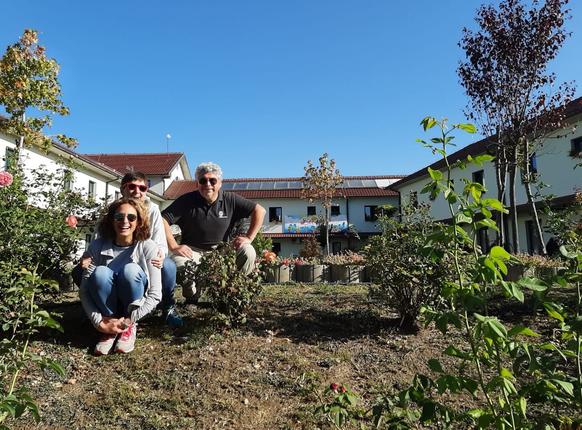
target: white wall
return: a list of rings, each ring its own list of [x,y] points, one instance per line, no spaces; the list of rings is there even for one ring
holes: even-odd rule
[[[578,118],[573,123],[576,127],[573,133],[562,130],[554,133],[544,140],[542,146],[536,150],[537,167],[539,181],[549,186],[539,189],[541,195],[558,197],[570,195],[582,189],[582,168],[573,169],[576,164],[582,162],[581,158],[573,158],[569,155],[571,148],[571,140],[578,137],[582,136],[582,119]],[[416,192],[419,202],[431,204],[431,215],[437,220],[450,218],[448,206],[441,194],[435,201],[430,201],[429,194],[421,194],[421,190],[429,181],[428,174],[413,182],[405,184],[399,188],[403,205],[409,202],[411,192]],[[484,181],[487,192],[485,196],[497,197],[494,163],[488,162],[482,167],[470,165],[464,170],[457,168],[453,169],[451,176],[458,190],[462,189],[463,185],[462,178],[472,180],[472,173],[479,170],[484,170]],[[520,247],[521,252],[527,252],[527,244],[525,230],[525,222],[532,218],[527,214],[520,214],[518,218]],[[516,201],[518,205],[527,203],[527,197],[518,171],[518,176],[516,180]],[[544,238],[546,243],[550,236],[546,234]],[[494,233],[489,236],[493,237]]]
[[[391,197],[387,196],[385,197],[352,197],[348,198],[349,216],[349,222],[354,225],[354,226],[359,233],[367,233],[378,232],[377,223],[374,221],[366,221],[364,209],[365,206],[377,206],[390,205],[398,208],[399,202],[398,196]]]

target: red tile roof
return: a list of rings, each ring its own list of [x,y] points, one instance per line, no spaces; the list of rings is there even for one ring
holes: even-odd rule
[[[449,163],[453,163],[459,160],[465,159],[469,155],[476,155],[486,153],[491,144],[488,137],[473,143],[449,155],[448,158]],[[445,164],[444,160],[440,159],[439,160],[409,175],[390,186],[390,188],[397,189],[403,185],[428,175],[428,167],[434,170],[439,170],[444,168]],[[579,97],[566,105],[564,114],[567,119],[577,115],[582,114],[582,97]]]
[[[132,171],[139,171],[147,175],[158,175],[167,176],[183,156],[183,153],[158,153],[128,154],[84,154],[84,156],[109,167],[122,173],[126,173]]]
[[[273,189],[271,190],[235,190],[231,191],[249,199],[284,198],[301,198],[301,189]],[[391,189],[383,188],[370,188],[351,188],[343,189],[338,192],[338,197],[371,197],[396,196],[399,194]],[[164,194],[164,197],[168,199],[175,199],[188,192],[194,191],[197,187],[196,181],[183,180],[178,181],[173,181]],[[254,178],[252,181],[247,179],[225,179],[224,182],[264,182],[269,181],[274,182],[281,178],[270,179],[260,178],[262,179]],[[346,179],[363,178],[378,179],[378,177],[363,177],[346,177]],[[284,181],[291,181],[301,179],[299,178],[285,178]],[[401,176],[382,177],[382,179],[387,178],[391,179],[400,178]]]

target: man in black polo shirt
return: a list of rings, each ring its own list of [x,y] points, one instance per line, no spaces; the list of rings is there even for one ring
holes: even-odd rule
[[[203,163],[196,168],[195,177],[198,183],[198,190],[182,195],[162,212],[168,247],[178,268],[182,267],[189,259],[198,264],[202,255],[211,250],[220,242],[228,241],[234,226],[239,220],[250,217],[250,224],[246,233],[233,239],[232,243],[237,252],[237,265],[244,273],[250,273],[255,267],[256,253],[251,244],[262,225],[266,210],[261,206],[234,193],[221,191],[222,169],[215,163]],[[200,294],[197,290],[195,284],[183,286],[183,294],[186,299],[187,303],[196,303]],[[170,228],[170,224],[176,224],[182,229],[182,244],[178,245],[173,236]]]

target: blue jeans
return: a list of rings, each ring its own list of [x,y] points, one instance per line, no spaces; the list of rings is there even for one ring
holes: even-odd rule
[[[88,279],[89,285],[88,291],[95,304],[103,316],[112,317],[129,316],[128,308],[131,303],[142,298],[146,289],[148,281],[147,277],[139,265],[135,263],[128,263],[120,271],[116,273],[106,266],[97,266],[95,270]]]
[[[163,309],[167,310],[175,305],[174,291],[176,283],[176,274],[177,270],[176,265],[172,258],[166,257],[163,262],[163,266],[161,270],[162,286],[162,299],[161,304]]]

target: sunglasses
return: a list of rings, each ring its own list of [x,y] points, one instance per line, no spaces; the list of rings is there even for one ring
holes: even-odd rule
[[[145,185],[139,185],[132,183],[127,183],[129,184],[125,184],[125,187],[131,191],[136,191],[134,190],[138,189],[142,192],[146,192],[148,189],[149,188]]]
[[[212,185],[216,185],[218,181],[218,179],[216,178],[205,178],[203,177],[198,179],[198,183],[202,185],[205,185],[209,183]]]
[[[134,222],[137,220],[138,216],[135,214],[130,214],[132,213],[127,214],[120,212],[116,212],[114,215],[114,220],[118,222],[120,222],[124,221],[126,217],[129,222]]]

